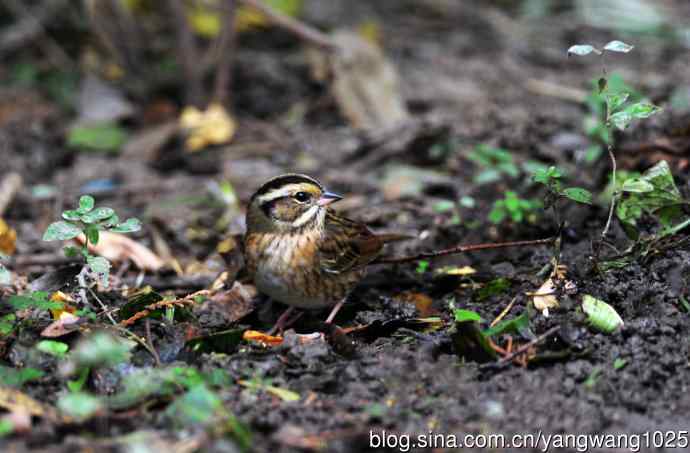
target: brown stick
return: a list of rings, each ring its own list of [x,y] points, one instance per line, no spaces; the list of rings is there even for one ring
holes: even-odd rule
[[[494,364],[501,365],[507,363],[511,361],[516,357],[527,352],[530,348],[543,341],[555,333],[560,329],[560,326],[554,326],[542,334],[537,337],[526,344],[518,348],[511,353],[503,357],[497,362]]]
[[[181,60],[185,78],[185,102],[189,105],[194,105],[198,107],[201,100],[202,86],[201,73],[198,62],[199,55],[193,32],[187,19],[183,0],[168,0],[168,5],[174,21],[176,34],[176,41],[178,54]]]
[[[482,250],[515,247],[532,246],[550,244],[554,242],[555,238],[548,238],[546,239],[519,241],[495,243],[485,243],[459,246],[432,252],[425,252],[411,256],[384,258],[377,259],[369,264],[379,264],[402,263],[420,260],[421,259],[438,257]]]
[[[222,21],[223,25],[217,44],[218,60],[217,70],[215,75],[213,101],[226,105],[229,101],[228,96],[228,90],[232,80],[232,67],[235,50],[235,22],[236,0],[226,0],[227,8],[224,9]]]
[[[326,50],[335,50],[338,46],[328,35],[297,20],[291,17],[281,13],[266,5],[260,0],[238,0],[243,4],[258,10],[262,13],[274,24],[285,29],[290,32],[296,35],[302,39]]]

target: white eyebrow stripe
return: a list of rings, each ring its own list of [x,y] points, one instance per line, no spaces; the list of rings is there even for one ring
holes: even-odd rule
[[[320,208],[317,204],[311,207],[298,218],[292,222],[292,227],[300,227],[309,222],[312,218],[316,216]]]
[[[262,204],[281,198],[288,196],[293,192],[301,187],[300,185],[296,184],[291,184],[283,187],[279,189],[275,189],[259,197],[259,203]]]

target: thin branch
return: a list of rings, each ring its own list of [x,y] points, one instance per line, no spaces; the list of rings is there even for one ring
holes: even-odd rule
[[[232,81],[232,68],[235,51],[235,22],[236,0],[226,0],[228,7],[224,9],[222,20],[223,26],[217,42],[218,62],[215,76],[213,100],[218,103],[226,105],[229,101],[228,91]]]
[[[266,16],[270,22],[277,26],[281,27],[294,34],[300,38],[325,50],[335,50],[338,46],[328,35],[302,22],[275,10],[264,3],[260,0],[238,0],[240,3],[258,10]]]
[[[415,261],[428,258],[433,258],[482,250],[516,247],[524,247],[551,244],[555,241],[554,237],[545,239],[494,243],[487,243],[467,245],[458,246],[437,251],[420,253],[416,255],[399,257],[381,258],[374,261],[369,264],[379,264],[402,263]]]
[[[487,363],[481,368],[491,368],[498,367],[505,364],[510,362],[517,357],[529,351],[529,349],[553,335],[560,329],[560,326],[554,326],[542,334],[538,336],[529,342],[513,351],[496,362]]]
[[[153,344],[150,326],[150,320],[146,318],[145,322],[146,340],[154,357],[155,362],[157,367],[161,367],[161,362],[160,357],[158,353]]]
[[[610,207],[606,224],[603,231],[601,235],[602,239],[605,239],[609,231],[611,224],[618,195],[618,191],[616,187],[616,179],[617,165],[615,157],[613,150],[613,147],[610,143],[607,148],[610,159],[612,163],[612,182],[614,189],[614,191],[612,195]]]
[[[193,33],[187,18],[185,8],[182,0],[168,0],[168,6],[173,17],[176,34],[176,41],[178,54],[181,61],[185,77],[185,100],[188,105],[194,105],[199,106],[202,89],[201,73],[198,59],[199,57],[198,50]]]

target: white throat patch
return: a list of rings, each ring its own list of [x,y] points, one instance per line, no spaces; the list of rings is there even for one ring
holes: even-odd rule
[[[302,226],[314,218],[319,212],[320,208],[318,205],[314,205],[307,210],[302,215],[292,222],[292,227],[300,227]]]

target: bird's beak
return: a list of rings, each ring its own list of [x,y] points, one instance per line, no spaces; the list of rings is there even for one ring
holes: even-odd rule
[[[330,204],[338,201],[342,199],[343,197],[334,193],[328,192],[324,192],[320,198],[319,199],[317,203],[320,206],[326,206]]]

